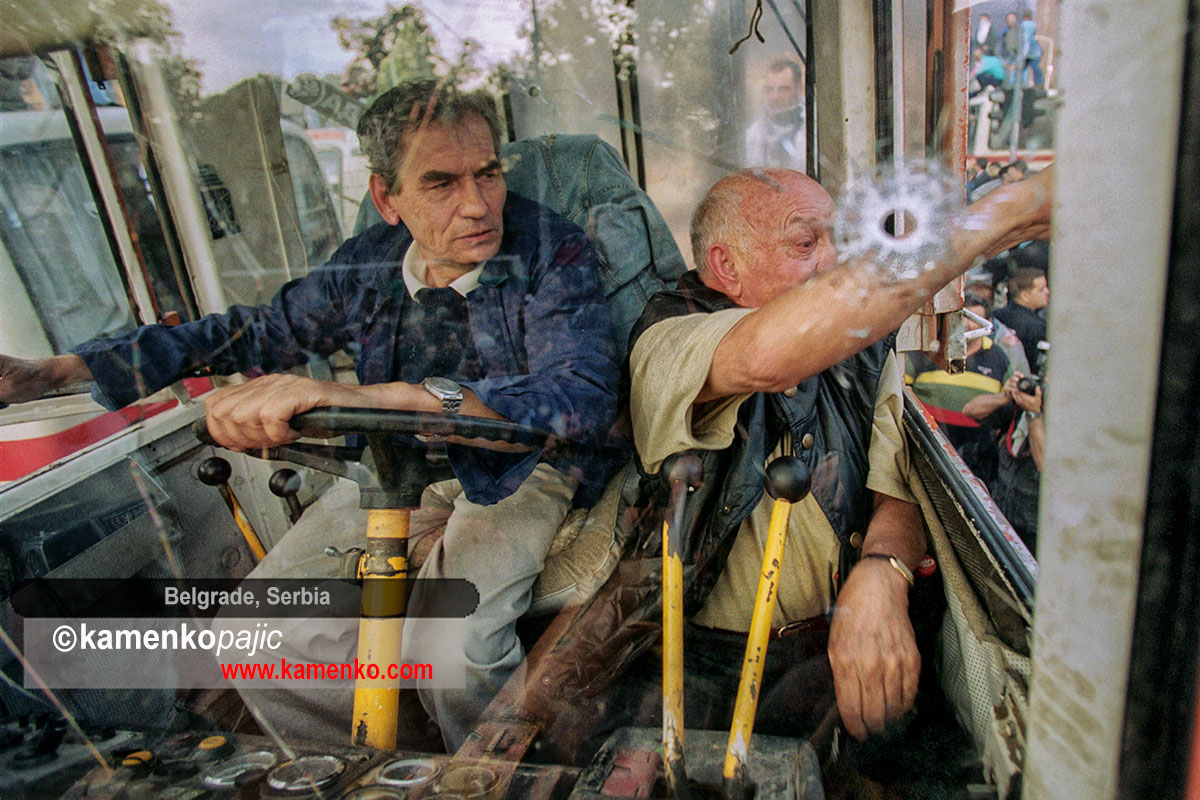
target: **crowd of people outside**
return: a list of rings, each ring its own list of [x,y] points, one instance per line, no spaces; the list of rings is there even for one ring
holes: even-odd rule
[[[1032,552],[1036,546],[1039,485],[1045,436],[1042,408],[1046,356],[1049,350],[1046,322],[1050,252],[1048,241],[1034,240],[1012,248],[970,271],[965,278],[963,327],[968,337],[965,370],[953,374],[925,353],[908,353],[906,380],[972,472],[985,484],[997,505]],[[1004,165],[981,158],[968,164],[968,195],[973,202],[997,187],[1023,180],[1030,172],[1022,160]]]
[[[1019,20],[1017,11],[1010,11],[1005,16],[1004,28],[998,30],[988,14],[980,15],[971,39],[971,58],[972,96],[988,86],[1013,86],[1017,84],[1037,88],[1045,88],[1045,77],[1042,67],[1043,51],[1037,35],[1037,25],[1030,10],[1023,10]]]
[[[966,193],[968,202],[974,202],[999,186],[1014,183],[1023,179],[1030,174],[1030,166],[1023,160],[1016,160],[1009,163],[1004,163],[981,156],[968,161],[966,173]]]

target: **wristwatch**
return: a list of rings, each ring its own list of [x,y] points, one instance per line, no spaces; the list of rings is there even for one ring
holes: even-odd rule
[[[442,413],[446,415],[454,415],[458,413],[463,397],[462,387],[453,380],[440,377],[429,377],[423,380],[422,384],[427,391],[442,401]]]

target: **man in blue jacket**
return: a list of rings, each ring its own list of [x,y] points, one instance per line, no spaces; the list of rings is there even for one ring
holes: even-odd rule
[[[371,165],[370,194],[384,221],[343,244],[325,266],[284,286],[267,307],[240,307],[178,327],[146,326],[129,335],[87,342],[72,353],[33,363],[0,356],[0,402],[21,402],[73,381],[95,380],[96,394],[112,407],[120,407],[191,374],[234,374],[257,366],[272,374],[351,346],[356,352],[357,387],[276,373],[217,391],[206,400],[209,431],[219,443],[239,451],[280,445],[300,438],[288,422],[297,413],[321,406],[364,406],[504,419],[550,431],[582,445],[575,456],[549,462],[534,454],[501,454],[447,444],[453,479],[433,486],[451,511],[445,534],[430,553],[418,577],[469,579],[480,592],[480,607],[466,620],[466,689],[423,692],[422,699],[452,749],[460,744],[489,700],[523,659],[513,624],[527,608],[553,534],[573,504],[594,501],[614,466],[586,446],[601,443],[616,414],[619,366],[591,245],[583,231],[543,206],[507,192],[498,153],[498,132],[488,99],[425,81],[391,89],[374,103],[359,122],[360,144]],[[438,638],[440,620],[410,619],[405,630],[406,652],[419,660],[419,642]],[[286,556],[287,536],[254,575],[304,560]],[[310,541],[298,547],[323,549],[327,542]]]

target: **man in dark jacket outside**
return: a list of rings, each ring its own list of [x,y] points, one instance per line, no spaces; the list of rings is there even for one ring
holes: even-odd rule
[[[1038,312],[1048,307],[1049,289],[1045,272],[1039,268],[1022,266],[1015,269],[1008,277],[1008,304],[995,310],[994,314],[1004,325],[1013,330],[1021,341],[1031,368],[1036,372],[1039,364],[1039,354],[1038,343],[1046,340],[1047,328],[1045,320]]]

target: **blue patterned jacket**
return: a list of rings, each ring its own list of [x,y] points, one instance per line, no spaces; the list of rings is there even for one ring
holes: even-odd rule
[[[491,408],[512,421],[547,430],[583,445],[577,454],[555,465],[582,480],[578,503],[594,500],[620,459],[596,453],[616,415],[620,367],[592,247],[583,231],[549,208],[509,192],[504,209],[504,233],[499,252],[483,266],[479,287],[467,295],[471,330],[485,378],[466,384]],[[405,286],[400,265],[412,238],[406,228],[381,223],[346,241],[324,266],[283,286],[268,306],[238,306],[177,327],[145,326],[128,335],[93,340],[73,350],[85,360],[96,382],[96,396],[110,408],[120,407],[185,377],[209,373],[234,374],[257,366],[268,372],[278,372],[345,348],[355,355],[357,376],[363,385],[392,381]],[[541,453],[515,456],[451,445],[450,464],[470,500],[487,505],[510,495],[532,471]]]

